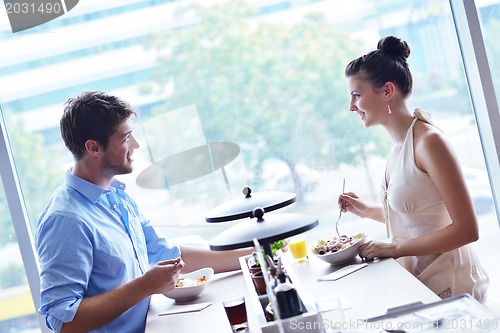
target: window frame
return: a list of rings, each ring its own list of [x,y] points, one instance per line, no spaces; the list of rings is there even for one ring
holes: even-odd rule
[[[8,135],[3,109],[0,106],[0,160],[9,162],[7,163],[0,163],[0,175],[2,180],[7,201],[16,236],[33,301],[36,310],[40,307],[40,290],[39,267],[38,257],[35,252],[34,240],[32,235],[25,203],[23,197],[22,190],[19,183],[19,179],[15,165]],[[41,332],[46,333],[50,332],[45,323],[45,317],[36,312]]]
[[[452,14],[461,52],[469,92],[483,150],[495,208],[498,217],[499,211],[497,198],[500,198],[500,177],[495,177],[491,175],[500,175],[500,132],[492,130],[500,127],[500,114],[484,42],[477,7],[475,1],[459,0],[450,0]]]
[[[500,131],[495,132],[493,128],[500,128],[500,115],[499,110],[487,57],[476,5],[475,1],[461,0],[449,0],[455,27],[459,42],[469,90],[482,144],[497,216],[499,212],[497,200],[500,196],[500,177],[494,177],[491,175],[500,175]],[[9,143],[7,129],[2,110],[0,106],[0,161],[7,161],[0,164],[0,171],[10,212],[34,304],[38,310],[40,304],[39,289],[40,291],[39,266],[22,191]],[[49,332],[45,324],[45,318],[37,313],[41,331]]]

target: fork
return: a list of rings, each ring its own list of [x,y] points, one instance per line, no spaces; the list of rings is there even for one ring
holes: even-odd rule
[[[340,234],[338,230],[338,225],[342,215],[342,207],[340,207],[340,211],[339,216],[336,222],[335,221],[335,226],[336,232],[339,238],[340,238]],[[345,179],[344,177],[343,182],[342,194],[345,193]]]

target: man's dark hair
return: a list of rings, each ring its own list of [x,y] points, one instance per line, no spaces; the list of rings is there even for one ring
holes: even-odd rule
[[[130,105],[126,102],[117,97],[98,91],[87,91],[74,98],[69,98],[64,105],[64,112],[60,122],[60,128],[62,137],[66,146],[77,161],[83,156],[85,150],[85,142],[88,140],[94,140],[106,149],[110,137],[116,130],[117,126],[136,114]]]

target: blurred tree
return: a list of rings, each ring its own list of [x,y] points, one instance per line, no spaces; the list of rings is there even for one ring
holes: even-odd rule
[[[15,166],[22,185],[22,190],[27,207],[30,224],[33,232],[38,219],[52,192],[62,181],[62,174],[60,164],[55,151],[50,154],[46,151],[42,135],[27,132],[24,125],[20,122],[10,121],[7,113],[5,119],[8,121],[9,137],[13,152]],[[0,248],[6,245],[17,241],[6,198],[5,193],[8,189],[0,188]]]
[[[488,62],[494,86],[496,91],[500,91],[500,63],[498,55],[500,52],[500,43],[497,41],[496,36],[500,28],[500,19],[493,16],[488,19],[487,24],[483,22],[483,33]],[[472,105],[467,81],[464,77],[464,73],[463,64],[460,64],[459,68],[455,71],[456,75],[450,75],[448,85],[457,91],[452,97],[453,103],[447,103],[448,108],[454,111],[458,111],[465,115],[472,115]],[[475,120],[471,117],[471,123],[475,126]]]
[[[22,265],[17,264],[13,263],[10,263],[0,268],[0,290],[9,288],[24,284],[26,284],[26,274]]]
[[[489,24],[485,25],[484,30],[484,36],[488,60],[493,80],[494,85],[499,92],[500,90],[500,61],[498,55],[500,52],[500,42],[496,39],[498,31],[500,31],[500,17],[498,18],[492,15],[491,13],[492,17]],[[498,5],[497,13],[500,8]]]
[[[165,96],[165,104],[156,111],[161,113],[191,104],[196,104],[207,140],[236,142],[241,146],[248,169],[258,172],[263,160],[270,157],[278,158],[286,162],[293,176],[297,195],[301,200],[301,181],[296,169],[298,162],[313,169],[337,167],[340,163],[357,164],[363,161],[363,149],[350,149],[354,145],[374,144],[370,155],[385,152],[386,145],[381,143],[386,139],[377,129],[368,131],[362,130],[360,121],[348,111],[348,94],[345,83],[344,70],[347,63],[361,53],[352,37],[336,28],[321,14],[310,14],[299,21],[274,23],[255,17],[256,9],[245,2],[238,0],[214,6],[204,6],[198,3],[193,3],[177,13],[178,20],[193,22],[189,26],[156,35],[147,45],[158,54],[159,65],[155,73],[152,88]]]

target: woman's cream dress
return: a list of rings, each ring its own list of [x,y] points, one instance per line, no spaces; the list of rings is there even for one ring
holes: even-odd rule
[[[430,123],[430,117],[419,109],[416,109],[414,119],[407,133],[405,141],[393,169],[388,186],[383,181],[383,195],[384,211],[388,235],[395,242],[419,237],[439,230],[452,222],[444,203],[433,182],[427,174],[419,170],[415,164],[413,140],[413,127],[418,119]],[[399,263],[439,296],[443,298],[466,293],[470,294],[479,301],[484,303],[486,299],[486,292],[489,282],[489,278],[481,266],[472,248],[468,244],[452,251],[440,254],[432,255],[402,257],[397,259]]]

